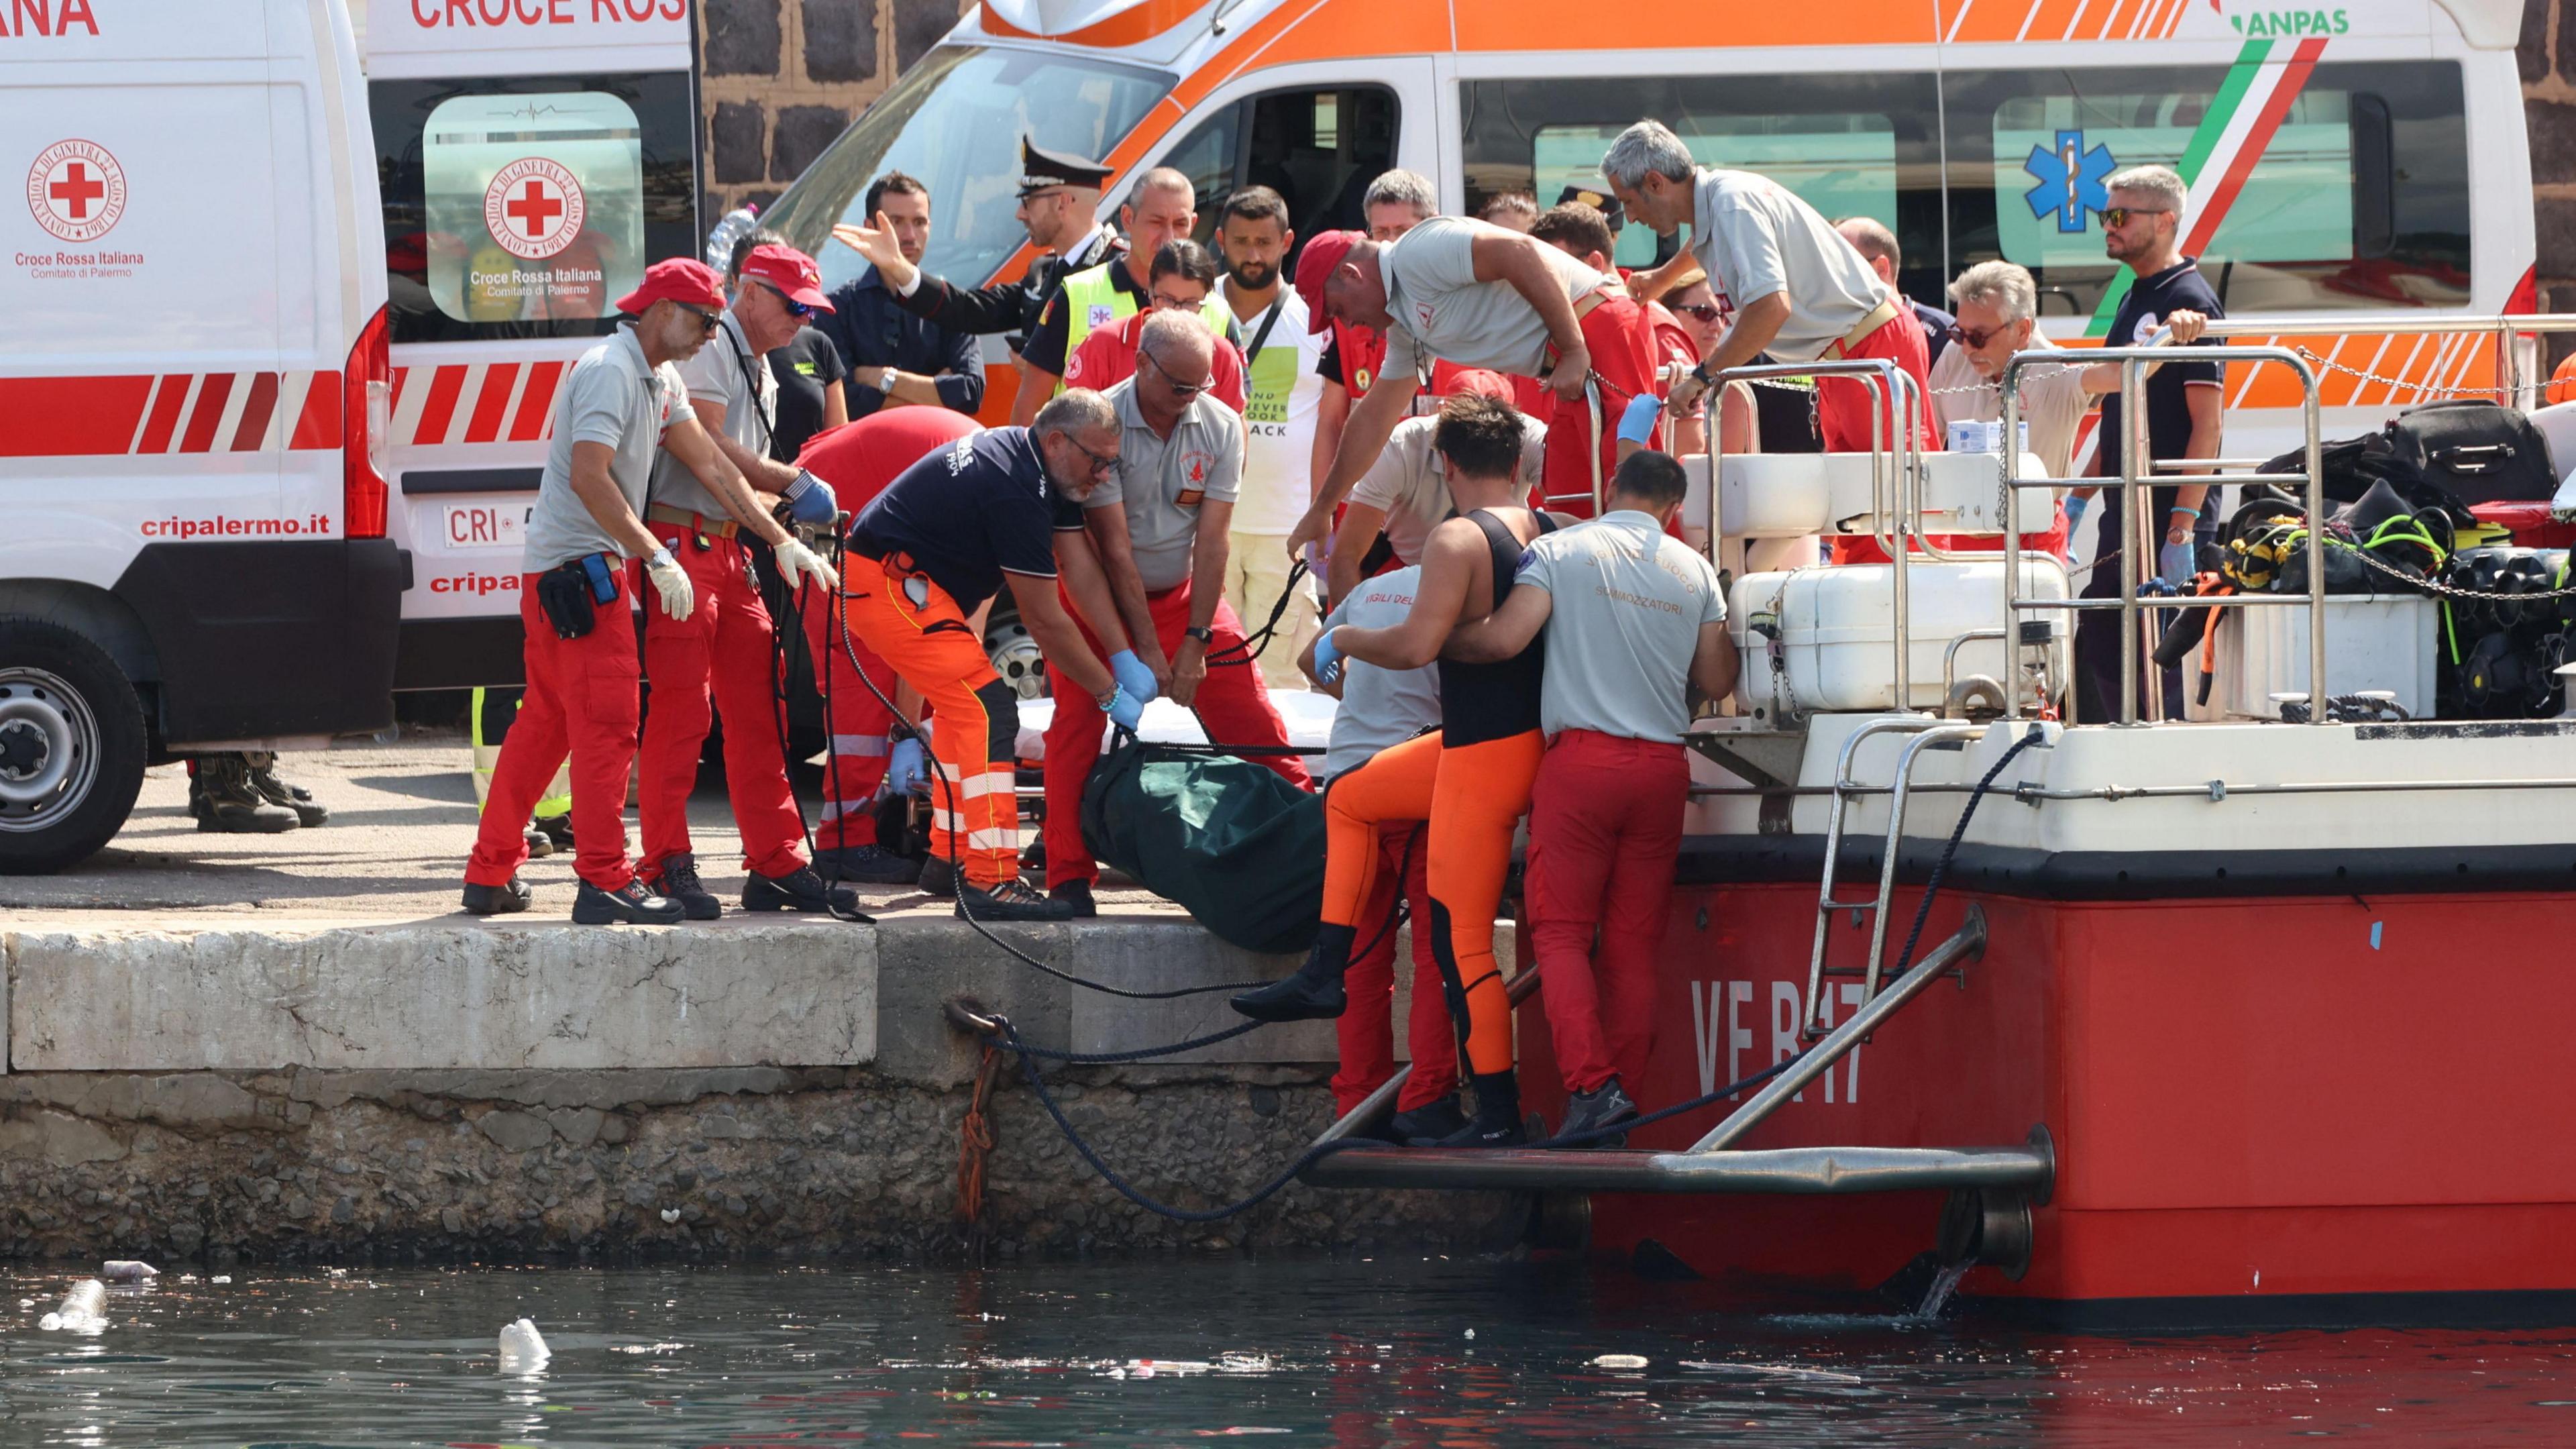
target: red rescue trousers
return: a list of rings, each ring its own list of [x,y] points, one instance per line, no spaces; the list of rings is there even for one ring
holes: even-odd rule
[[[1657,964],[1682,837],[1690,774],[1684,747],[1568,728],[1547,749],[1533,789],[1526,876],[1528,921],[1553,1048],[1568,1091],[1592,1092],[1617,1075],[1632,1096],[1642,1090],[1653,1033]]]
[[[1101,753],[1106,717],[1091,695],[1050,663],[1048,673],[1054,712],[1044,738],[1043,780],[1046,808],[1043,835],[1046,851],[1046,880],[1050,889],[1070,881],[1095,882],[1100,872],[1081,837],[1080,812],[1084,787]],[[1269,698],[1267,687],[1255,665],[1215,663],[1209,666],[1192,704],[1212,742],[1283,749],[1287,743],[1285,725]],[[1190,620],[1190,583],[1185,580],[1173,588],[1145,595],[1164,657],[1176,656]],[[1214,636],[1207,653],[1215,658],[1240,657],[1244,635],[1234,609],[1220,601],[1210,626]],[[1311,788],[1311,776],[1298,755],[1252,756],[1301,789]],[[1058,594],[1096,658],[1108,654],[1061,587]]]
[[[1413,1068],[1398,1096],[1397,1111],[1410,1111],[1452,1095],[1457,1087],[1457,1042],[1442,992],[1427,885],[1428,850],[1423,822],[1397,819],[1379,825],[1378,868],[1360,912],[1359,942],[1367,947],[1348,962],[1344,978],[1348,1005],[1336,1024],[1340,1064],[1331,1082],[1339,1112],[1347,1114],[1393,1074],[1392,1017],[1398,932],[1386,928],[1400,891],[1409,906],[1414,974],[1406,1037]]]
[[[1545,746],[1539,730],[1447,749],[1436,731],[1391,747],[1337,779],[1326,796],[1327,862],[1320,920],[1365,930],[1365,897],[1380,871],[1381,823],[1428,819],[1426,871],[1434,949],[1452,1003],[1451,1013],[1466,1018],[1468,1064],[1478,1075],[1509,1071],[1514,1059],[1509,999],[1495,959],[1494,932],[1509,869],[1515,824],[1530,807],[1532,782]]]
[[[773,626],[740,544],[718,537],[702,549],[693,531],[657,520],[646,526],[675,556],[692,583],[695,607],[687,620],[674,620],[657,605],[647,609],[643,664],[652,686],[651,709],[645,721],[637,796],[644,851],[640,874],[657,882],[663,861],[692,849],[686,809],[711,721],[710,701],[726,720],[723,741],[727,789],[748,870],[768,877],[788,876],[810,863],[803,844],[804,822],[787,776],[780,739]]]
[[[580,639],[561,640],[537,600],[538,572],[522,575],[521,606],[526,687],[519,711],[502,745],[465,877],[469,884],[495,886],[507,883],[527,857],[525,834],[534,809],[569,754],[576,874],[604,892],[622,889],[636,874],[627,853],[623,806],[637,738],[639,662],[628,602],[632,585],[626,570],[611,570],[620,597],[598,606],[595,627]]]
[[[863,668],[869,681],[891,698],[895,690],[897,673],[851,632],[844,634],[840,614],[826,594],[818,602],[812,585],[800,613],[815,663],[813,674],[824,700],[831,737],[823,802],[815,834],[817,849],[836,850],[876,844],[877,836],[871,808],[887,770],[893,714],[856,672]]]
[[[1658,392],[1650,324],[1636,301],[1622,293],[1608,296],[1580,316],[1579,325],[1599,387],[1602,413],[1596,430],[1587,398],[1579,393],[1571,400],[1549,393],[1553,405],[1546,442],[1542,489],[1550,507],[1585,519],[1595,515],[1594,473],[1586,448],[1597,449],[1603,489],[1617,466],[1617,428],[1628,402],[1638,394]]]
[[[910,569],[898,553],[881,562],[851,550],[844,556],[841,611],[850,634],[920,692],[937,722],[931,733],[932,852],[958,864],[967,883],[988,890],[1019,875],[1019,840],[1013,752],[1018,728],[1016,694],[1000,680],[959,602],[926,575]]]

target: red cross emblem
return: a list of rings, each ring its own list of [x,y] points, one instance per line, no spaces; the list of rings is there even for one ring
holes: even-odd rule
[[[548,259],[568,247],[584,225],[586,203],[580,183],[570,170],[548,158],[530,156],[501,168],[487,188],[484,218],[488,232],[503,249],[520,258],[533,261]]]
[[[65,242],[86,243],[102,237],[119,222],[127,203],[127,182],[120,163],[100,145],[84,140],[65,140],[45,148],[36,158],[27,176],[26,199],[34,219],[46,232]]]

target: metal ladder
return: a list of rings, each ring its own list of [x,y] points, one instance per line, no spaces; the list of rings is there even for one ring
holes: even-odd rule
[[[1947,722],[1917,715],[1874,720],[1853,733],[1839,750],[1833,786],[1804,1011],[1800,1026],[1801,1041],[1812,1041],[1832,1030],[1826,977],[1862,976],[1866,983],[1861,1004],[1865,1007],[1879,996],[1887,933],[1887,908],[1893,893],[1912,773],[1926,748],[1984,736],[1988,725]],[[1835,890],[1849,804],[1855,793],[1873,793],[1881,787],[1861,785],[1851,778],[1858,747],[1867,739],[1884,734],[1906,734],[1888,790],[1889,812],[1875,899],[1868,901],[1835,899]],[[1827,966],[1832,918],[1841,911],[1868,914],[1872,928],[1865,968]]]

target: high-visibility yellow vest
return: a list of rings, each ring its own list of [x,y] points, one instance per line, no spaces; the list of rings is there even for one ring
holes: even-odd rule
[[[1061,286],[1067,313],[1067,335],[1066,356],[1068,361],[1093,329],[1114,326],[1137,313],[1140,299],[1137,294],[1120,289],[1114,282],[1110,268],[1125,266],[1124,256],[1066,277]],[[1201,314],[1215,336],[1223,339],[1232,320],[1231,309],[1213,288],[1202,305]]]

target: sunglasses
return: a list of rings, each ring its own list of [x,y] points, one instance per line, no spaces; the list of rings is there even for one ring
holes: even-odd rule
[[[1091,464],[1091,474],[1095,479],[1105,476],[1117,467],[1119,459],[1116,455],[1104,457],[1090,449],[1069,433],[1058,434],[1085,455]]]
[[[705,334],[712,335],[718,328],[722,314],[718,311],[713,311],[685,304],[675,303],[681,311],[698,320]]]
[[[817,310],[813,306],[797,302],[785,294],[783,290],[764,282],[759,284],[774,295],[785,310],[792,316],[802,321],[811,319]]]
[[[1140,349],[1139,356],[1165,378],[1175,393],[1184,398],[1192,397],[1207,390],[1212,384],[1212,379],[1195,382],[1183,381],[1162,364],[1150,352]]]
[[[1993,337],[2000,336],[2005,329],[1970,330],[1954,323],[1945,330],[1948,337],[1970,349],[1983,349]]]
[[[2106,229],[2117,229],[2125,226],[2131,217],[2145,215],[2166,215],[2172,213],[2170,208],[2112,207],[2098,211]]]
[[[1671,306],[1670,310],[1678,314],[1691,317],[1704,324],[1712,324],[1721,319],[1732,315],[1731,309],[1710,303]]]

